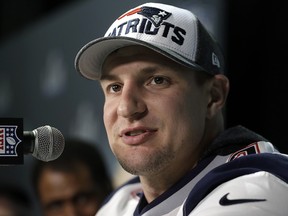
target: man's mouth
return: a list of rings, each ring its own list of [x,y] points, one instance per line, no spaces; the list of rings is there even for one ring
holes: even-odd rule
[[[137,127],[139,128],[134,127],[136,128],[129,128],[128,130],[128,128],[124,130],[120,133],[120,137],[126,136],[128,137],[132,137],[145,134],[150,133],[157,131],[156,129],[143,127]]]
[[[144,127],[136,127],[132,128],[127,128],[123,130],[120,134],[120,136],[122,140],[125,144],[132,145],[137,145],[142,144],[148,141],[151,137],[155,135],[157,131],[157,129]]]

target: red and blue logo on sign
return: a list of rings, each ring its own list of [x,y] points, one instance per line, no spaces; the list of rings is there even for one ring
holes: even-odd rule
[[[18,137],[16,132],[17,128],[17,126],[13,125],[8,125],[10,126],[4,125],[0,125],[0,156],[17,156],[17,152],[16,150],[18,145],[21,141]]]

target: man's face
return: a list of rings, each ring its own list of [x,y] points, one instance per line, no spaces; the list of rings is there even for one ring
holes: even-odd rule
[[[191,169],[198,158],[201,146],[201,142],[204,131],[207,106],[209,98],[209,93],[204,87],[200,87],[196,82],[195,77],[195,73],[146,48],[138,46],[132,46],[130,47],[122,48],[108,57],[103,66],[103,73],[100,82],[105,95],[104,114],[104,121],[110,145],[112,150],[121,164],[127,171],[137,175],[147,176],[160,175],[167,172],[182,173]]]
[[[95,191],[95,187],[90,174],[87,168],[81,164],[75,170],[67,172],[57,171],[48,168],[44,170],[39,181],[38,189],[40,195],[40,199],[44,214],[46,216],[94,216],[98,209],[100,204],[97,198]]]

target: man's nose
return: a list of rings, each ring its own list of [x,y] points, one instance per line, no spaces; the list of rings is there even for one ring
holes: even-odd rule
[[[117,113],[118,115],[126,118],[137,119],[144,115],[147,111],[147,106],[144,98],[141,89],[135,85],[128,85],[123,87],[120,98],[119,104],[117,109]]]

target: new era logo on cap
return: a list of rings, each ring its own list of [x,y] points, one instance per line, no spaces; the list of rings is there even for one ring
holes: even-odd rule
[[[221,67],[220,62],[217,56],[213,51],[212,53],[212,64],[218,67],[219,69]]]
[[[223,73],[223,59],[222,54],[217,44],[209,34],[195,15],[188,10],[165,4],[157,3],[146,3],[130,10],[122,15],[117,19],[113,23],[102,38],[95,39],[84,46],[77,55],[75,61],[76,69],[84,76],[90,79],[99,79],[101,75],[102,64],[110,53],[119,48],[131,45],[142,45],[162,54],[181,64],[199,71],[204,71],[213,75],[219,73]]]

